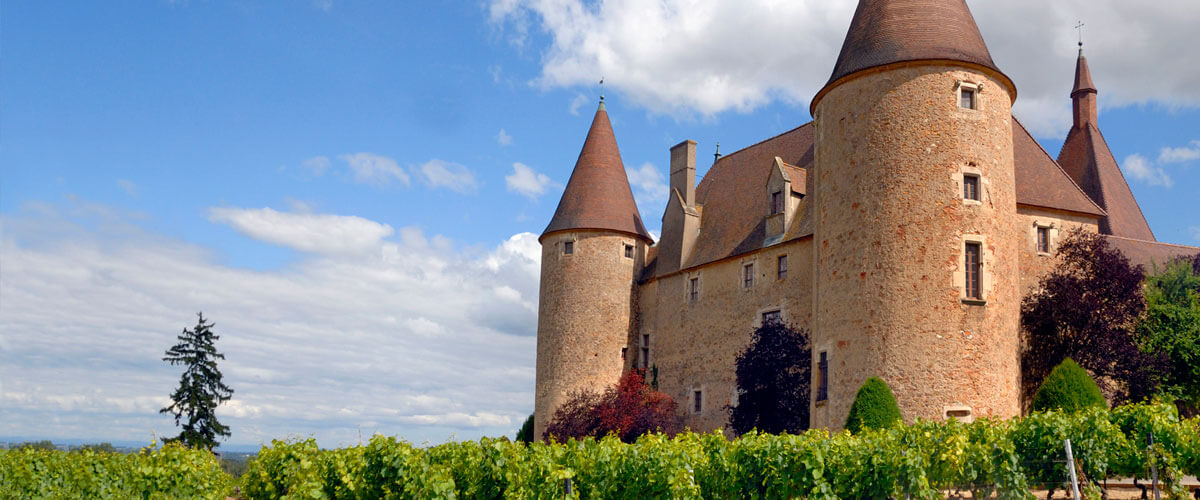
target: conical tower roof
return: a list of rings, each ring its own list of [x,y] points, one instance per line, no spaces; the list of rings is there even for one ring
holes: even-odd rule
[[[1078,56],[1074,87],[1071,96],[1075,97],[1084,92],[1098,93],[1098,92],[1092,80],[1086,57],[1084,56],[1081,48]]]
[[[648,242],[653,241],[640,218],[639,214],[605,107],[602,101],[596,113],[581,151],[553,218],[541,236],[557,231],[587,229],[609,230],[627,233],[642,238]]]
[[[1015,95],[1015,88],[1010,80],[994,63],[972,15],[964,0],[860,0],[832,74],[826,86],[814,100],[814,104],[827,89],[839,80],[858,72],[896,63],[929,60],[945,60],[971,64],[991,71],[1008,85]]]

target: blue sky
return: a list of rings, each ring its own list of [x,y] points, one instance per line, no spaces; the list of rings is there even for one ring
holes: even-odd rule
[[[277,437],[313,435],[329,446],[354,442],[359,432],[398,435],[419,442],[511,433],[531,410],[538,259],[537,238],[554,209],[593,114],[603,76],[610,114],[643,217],[655,232],[660,223],[669,146],[693,138],[706,159],[718,141],[726,154],[809,121],[808,100],[827,79],[852,12],[854,1],[641,2],[636,0],[494,0],[479,2],[210,1],[14,2],[0,3],[0,436],[134,440],[175,432],[169,419],[155,414],[178,378],[160,355],[200,309],[216,323],[235,400],[220,413],[235,430],[229,443],[250,445]],[[1101,127],[1159,241],[1200,245],[1200,65],[1191,32],[1200,22],[1200,3],[1182,0],[1137,7],[1118,0],[970,2],[995,60],[1016,82],[1020,93],[1015,112],[1055,157],[1069,124],[1076,19],[1085,21],[1086,49],[1101,97]]]

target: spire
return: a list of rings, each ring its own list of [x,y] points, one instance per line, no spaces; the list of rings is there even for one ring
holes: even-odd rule
[[[1081,41],[1076,69],[1074,86],[1071,95],[1073,106],[1074,128],[1079,129],[1085,128],[1089,124],[1096,124],[1098,120],[1097,103],[1097,96],[1098,92],[1093,82],[1087,60],[1083,53]]]
[[[627,233],[642,238],[648,242],[652,241],[640,218],[605,107],[602,101],[598,108],[573,171],[554,215],[542,236],[558,231],[582,229],[610,230]]]
[[[972,16],[964,0],[860,0],[833,72],[826,87],[842,78],[863,70],[900,62],[924,60],[950,60],[979,66],[992,71],[1015,91],[1010,81],[995,65]]]

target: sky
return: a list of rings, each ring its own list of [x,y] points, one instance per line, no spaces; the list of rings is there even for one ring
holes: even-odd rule
[[[217,414],[233,431],[226,448],[255,447],[275,439],[315,437],[323,446],[347,446],[378,432],[421,443],[513,434],[532,409],[540,247],[536,239],[552,215],[603,92],[639,209],[654,235],[661,225],[670,146],[689,138],[699,142],[701,175],[718,144],[726,154],[809,122],[808,101],[828,79],[856,3],[851,0],[496,0],[470,1],[216,0],[54,2],[0,1],[0,438],[141,442],[178,433],[171,417],[159,414],[181,373],[160,359],[201,310],[215,325],[225,381],[236,392]],[[1101,107],[1100,126],[1158,240],[1200,246],[1200,53],[1193,31],[1200,23],[1200,3],[1190,0],[971,1],[970,5],[997,65],[1015,81],[1019,94],[1014,113],[1055,157],[1068,129],[1079,20]]]

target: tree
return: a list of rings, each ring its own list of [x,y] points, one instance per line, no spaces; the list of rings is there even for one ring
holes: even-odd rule
[[[1069,357],[1052,370],[1034,396],[1032,403],[1032,411],[1038,412],[1055,409],[1070,412],[1074,412],[1092,407],[1107,408],[1107,402],[1093,378],[1081,367],[1071,359]]]
[[[217,436],[227,437],[231,435],[228,427],[220,423],[215,414],[216,407],[230,399],[234,391],[222,382],[222,376],[215,361],[226,357],[217,351],[214,344],[220,337],[213,332],[214,324],[207,323],[202,313],[198,313],[198,324],[191,330],[185,328],[177,338],[179,342],[167,350],[163,359],[173,365],[185,365],[178,388],[171,395],[172,404],[159,412],[173,414],[177,426],[183,421],[181,434],[166,441],[178,441],[186,446],[210,450],[218,445]]]
[[[682,426],[681,418],[676,414],[677,405],[671,397],[648,386],[641,372],[635,370],[623,375],[616,385],[599,394],[583,391],[573,393],[557,410],[543,437],[561,440],[589,436],[600,438],[612,433],[618,436],[623,442],[632,443],[641,435],[649,432],[678,433]]]
[[[903,421],[898,405],[890,388],[883,380],[877,377],[869,377],[858,391],[850,409],[845,426],[851,433],[857,433],[865,429],[875,429],[886,428]]]
[[[532,413],[524,422],[523,424],[516,434],[516,442],[531,443],[533,440],[534,416]]]
[[[1164,357],[1142,352],[1134,341],[1134,328],[1144,309],[1142,290],[1144,271],[1140,266],[1131,265],[1127,258],[1109,245],[1102,236],[1076,229],[1061,244],[1058,251],[1059,265],[1042,279],[1038,288],[1024,299],[1021,309],[1021,322],[1027,336],[1022,350],[1023,396],[1029,398],[1053,368],[1069,357],[1096,377],[1101,387],[1118,402],[1143,399],[1153,393]]]
[[[784,432],[798,433],[809,428],[809,406],[811,383],[811,350],[808,330],[793,328],[778,321],[768,321],[753,332],[750,346],[736,358],[736,375],[739,394],[737,405],[730,408],[730,424],[735,433],[743,434],[753,429],[775,434]]]
[[[1167,366],[1158,393],[1176,401],[1183,415],[1194,414],[1200,405],[1200,254],[1192,258],[1182,258],[1171,261],[1159,272],[1148,277],[1145,290],[1146,311],[1137,328],[1137,340],[1143,351],[1159,354],[1167,358]]]

